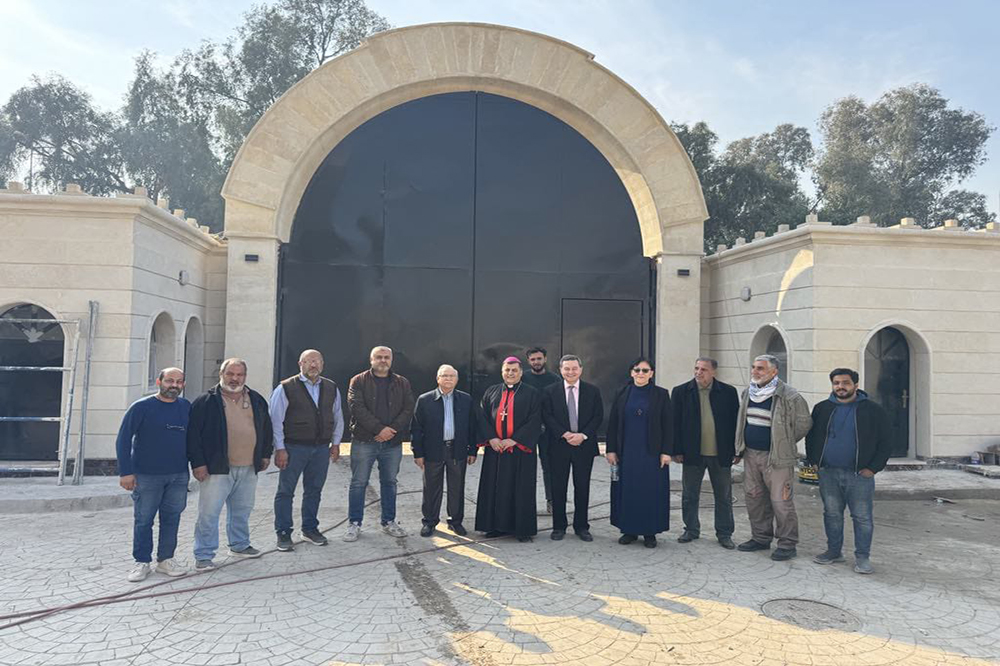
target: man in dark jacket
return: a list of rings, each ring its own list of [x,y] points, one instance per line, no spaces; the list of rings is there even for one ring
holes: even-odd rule
[[[402,442],[407,436],[414,409],[414,401],[409,381],[404,377],[391,371],[393,353],[387,346],[376,346],[370,353],[370,369],[353,377],[349,384],[348,401],[350,407],[352,436],[351,461],[352,476],[349,492],[349,526],[342,539],[349,542],[356,541],[360,533],[364,513],[365,495],[372,468],[377,460],[379,469],[382,530],[391,536],[405,537],[406,533],[396,520],[396,497],[397,477],[402,457]]]
[[[888,420],[883,409],[858,388],[859,373],[847,368],[836,368],[830,374],[833,390],[828,400],[818,403],[812,410],[813,425],[806,438],[807,461],[819,467],[820,491],[824,506],[824,525],[828,543],[827,550],[814,558],[814,562],[825,565],[845,561],[842,553],[845,506],[849,506],[854,527],[855,547],[855,572],[868,575],[874,571],[870,561],[870,550],[873,534],[873,512],[874,476],[885,467],[890,455],[890,437]]]
[[[600,390],[594,385],[580,380],[583,370],[581,358],[574,355],[566,355],[561,358],[559,366],[563,381],[551,385],[543,390],[542,415],[549,437],[552,483],[553,529],[551,533],[551,540],[563,540],[568,523],[566,509],[569,478],[572,470],[574,490],[574,515],[573,526],[577,537],[586,542],[594,541],[589,529],[588,515],[590,483],[594,458],[599,455],[597,431],[603,422],[604,414]]]
[[[470,394],[455,389],[458,381],[458,372],[453,366],[445,364],[439,367],[436,379],[439,387],[418,397],[411,423],[411,443],[414,462],[423,472],[422,526],[420,533],[422,537],[430,537],[439,521],[445,477],[447,475],[448,497],[447,507],[449,528],[458,536],[465,536],[468,530],[463,526],[465,498],[464,493],[466,466],[476,463],[478,448],[477,428],[479,421]]]
[[[275,465],[281,470],[274,502],[274,521],[278,550],[287,552],[295,549],[291,536],[293,526],[292,505],[295,489],[301,475],[303,488],[301,533],[303,539],[317,546],[326,546],[329,540],[319,529],[318,510],[330,463],[339,459],[344,423],[340,392],[335,382],[322,376],[324,360],[320,351],[309,349],[301,352],[298,364],[301,372],[282,381],[271,394],[269,407],[274,431]]]
[[[258,558],[262,553],[250,544],[249,517],[255,502],[256,474],[269,466],[273,445],[272,425],[266,400],[258,393],[246,386],[247,366],[244,360],[231,357],[223,362],[220,369],[220,383],[193,401],[187,437],[187,451],[193,474],[200,484],[198,513],[194,537],[194,553],[197,571],[214,569],[213,559],[218,548],[220,515],[224,504],[228,513],[227,526],[229,557]]]
[[[528,363],[528,370],[522,374],[522,382],[541,392],[550,385],[560,382],[560,376],[548,370],[546,366],[547,360],[547,349],[537,346],[528,349],[525,353],[525,358]],[[550,440],[543,421],[537,445],[537,455],[542,471],[542,475],[546,504],[545,514],[552,515],[552,491],[551,474],[549,458]]]
[[[693,379],[674,388],[671,397],[674,413],[674,460],[683,463],[682,513],[685,529],[678,541],[685,544],[700,537],[699,502],[702,482],[707,469],[714,495],[716,536],[721,546],[727,549],[736,548],[732,538],[734,526],[731,467],[735,458],[735,435],[739,404],[738,394],[734,387],[716,379],[717,360],[707,357],[701,357],[696,360]]]

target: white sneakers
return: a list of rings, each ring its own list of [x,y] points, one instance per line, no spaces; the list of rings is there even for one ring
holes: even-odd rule
[[[140,582],[146,579],[150,573],[151,569],[149,563],[141,562],[136,562],[134,568],[129,573],[127,578],[129,582]]]
[[[382,526],[383,531],[391,536],[399,538],[407,536],[406,531],[394,520]]]
[[[346,542],[353,542],[357,540],[361,531],[361,526],[357,523],[351,522],[348,527],[342,538]]]
[[[176,577],[185,575],[188,572],[186,568],[177,563],[175,559],[171,558],[158,562],[155,568],[155,572],[164,574],[171,577]]]
[[[135,562],[134,567],[129,573],[127,577],[129,582],[140,582],[146,579],[152,571],[172,577],[183,576],[189,572],[186,568],[177,563],[175,559],[171,558],[157,563],[154,569],[150,563],[140,562]]]

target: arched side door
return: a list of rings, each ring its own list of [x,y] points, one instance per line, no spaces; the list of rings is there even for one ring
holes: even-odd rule
[[[905,337],[897,328],[887,327],[878,331],[867,344],[865,355],[865,389],[871,398],[877,402],[886,410],[891,430],[891,456],[896,457],[907,457],[909,453],[909,439],[910,407],[912,400],[910,393],[910,355],[909,346]]]
[[[0,366],[37,367],[63,367],[64,335],[59,323],[41,323],[5,322],[6,319],[54,319],[52,315],[43,308],[28,303],[11,308],[0,314]],[[0,372],[0,416],[13,417],[57,417],[61,415],[63,373],[51,371],[19,371],[15,372]],[[58,422],[5,422],[0,422],[0,459],[44,461],[58,459],[58,445],[60,426]]]

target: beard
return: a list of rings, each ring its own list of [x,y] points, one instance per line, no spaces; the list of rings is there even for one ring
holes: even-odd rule
[[[169,398],[176,398],[180,395],[181,389],[174,387],[170,387],[168,388],[161,388],[159,392],[162,397]]]
[[[229,384],[223,384],[223,388],[228,392],[233,393],[237,393],[242,392],[245,386],[245,383],[241,383],[236,386],[233,386]]]

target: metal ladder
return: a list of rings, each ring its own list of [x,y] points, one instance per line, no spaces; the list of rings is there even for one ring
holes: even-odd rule
[[[0,371],[17,372],[68,372],[68,391],[62,415],[54,417],[26,416],[0,417],[0,422],[57,422],[62,424],[62,440],[59,450],[58,485],[64,486],[69,457],[71,421],[73,412],[79,354],[81,319],[69,320],[24,318],[0,318],[3,323],[48,324],[54,323],[73,327],[73,339],[70,355],[72,361],[70,365],[58,366],[0,366]],[[79,434],[71,485],[81,485],[83,478],[86,429],[91,363],[94,336],[99,307],[97,301],[89,301],[88,333],[86,340]]]

